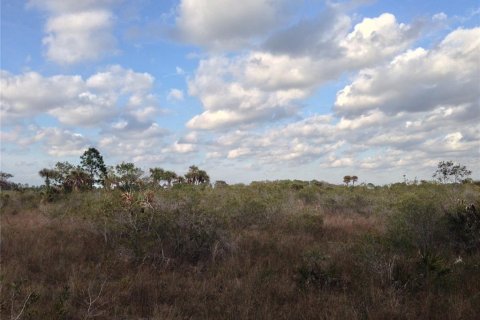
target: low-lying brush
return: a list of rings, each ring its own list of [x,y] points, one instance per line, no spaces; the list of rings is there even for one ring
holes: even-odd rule
[[[480,314],[480,252],[479,228],[480,188],[474,185],[397,185],[372,189],[360,186],[349,188],[318,183],[282,181],[218,187],[179,185],[166,189],[148,189],[129,192],[96,190],[51,196],[39,191],[8,191],[1,194],[1,317],[7,319],[369,319],[418,319],[473,319]]]

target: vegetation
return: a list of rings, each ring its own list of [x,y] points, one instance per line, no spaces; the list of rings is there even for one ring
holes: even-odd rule
[[[480,186],[474,183],[444,184],[429,182],[418,184],[399,183],[381,187],[362,184],[349,188],[316,181],[290,181],[254,182],[249,185],[231,185],[218,180],[212,188],[206,172],[192,165],[184,178],[160,168],[150,169],[148,178],[132,163],[123,163],[106,169],[104,188],[85,168],[59,163],[54,168],[41,170],[47,185],[40,189],[1,190],[1,232],[1,319],[398,319],[474,319],[480,311]],[[89,179],[78,178],[80,169]],[[76,188],[70,181],[81,181]]]
[[[462,181],[460,180],[466,179],[470,176],[472,172],[466,168],[466,166],[460,164],[456,164],[452,161],[442,161],[438,163],[437,169],[432,178],[438,179],[442,183],[452,182],[456,183]]]

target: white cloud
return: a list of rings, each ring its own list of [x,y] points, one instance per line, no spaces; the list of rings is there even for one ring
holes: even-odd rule
[[[196,148],[194,144],[184,143],[180,143],[177,141],[170,147],[163,150],[166,152],[171,152],[178,153],[182,154],[189,153],[196,151]]]
[[[360,23],[355,26],[353,31],[346,36],[341,42],[340,46],[346,49],[346,58],[362,67],[372,63],[377,63],[382,60],[390,57],[406,49],[416,38],[419,32],[418,28],[401,23],[397,23],[395,16],[389,13],[382,13],[379,17],[373,18],[366,18]]]
[[[35,72],[29,72],[19,75],[14,75],[8,72],[2,70],[0,79],[2,90],[0,91],[1,99],[1,115],[4,120],[11,120],[26,117],[44,112],[49,110],[53,107],[57,107],[65,104],[79,96],[85,88],[83,80],[80,76],[65,76],[61,75],[45,78],[41,75]]]
[[[121,112],[125,112],[132,117],[141,122],[151,121],[152,117],[158,114],[159,110],[154,97],[150,93],[154,80],[152,76],[146,73],[137,73],[130,69],[125,69],[119,66],[110,66],[103,71],[93,75],[85,80],[80,76],[75,75],[71,76],[61,75],[45,77],[35,72],[28,72],[17,76],[5,71],[1,71],[1,97],[0,114],[5,121],[15,121],[24,120],[46,112],[56,118],[63,124],[74,126],[92,126],[115,119]],[[124,100],[129,101],[124,109]]]
[[[340,13],[335,11],[339,26],[332,29],[342,31],[337,37],[328,36],[320,45],[313,43],[310,51],[306,49],[301,52],[272,53],[265,51],[252,51],[229,58],[215,55],[201,61],[194,77],[189,79],[189,94],[199,98],[205,110],[202,114],[194,116],[187,124],[189,128],[211,130],[255,125],[260,122],[270,122],[294,115],[298,111],[299,101],[309,96],[321,85],[338,77],[347,72],[381,63],[407,47],[415,37],[412,26],[398,23],[393,15],[385,14],[373,19],[365,19],[354,27],[352,32],[348,33],[349,20]],[[320,33],[333,31],[323,25],[312,24],[315,27],[322,28]],[[301,34],[295,29],[296,37],[308,37],[308,34]]]
[[[245,147],[241,147],[241,148],[234,149],[229,151],[227,155],[228,160],[229,159],[233,159],[248,155],[252,152],[251,151],[249,148]]]
[[[115,52],[116,40],[112,33],[112,29],[114,21],[114,17],[109,7],[114,1],[91,1],[93,0],[82,1],[36,0],[32,0],[28,3],[30,7],[35,7],[48,11],[48,18],[45,27],[46,36],[43,39],[43,44],[47,47],[46,54],[48,59],[63,65],[79,63],[79,62],[96,60],[107,54]]]
[[[182,90],[176,89],[174,88],[170,90],[168,94],[167,99],[173,101],[183,101],[184,99],[184,95]]]
[[[31,141],[42,141],[48,154],[55,157],[74,156],[80,155],[89,147],[89,140],[81,134],[58,128],[42,128],[37,131]]]
[[[86,81],[87,86],[92,89],[110,92],[131,93],[141,94],[151,89],[154,81],[154,77],[148,73],[142,73],[136,72],[131,69],[127,69],[119,65],[114,65],[109,67],[104,71],[95,74],[88,78]]]
[[[432,110],[443,105],[459,106],[466,104],[478,105],[478,52],[480,52],[480,28],[466,30],[460,29],[452,32],[436,47],[430,50],[419,48],[397,56],[389,65],[363,70],[353,82],[338,93],[334,108],[338,113],[351,117],[374,109],[378,109],[387,114],[396,114],[400,112],[414,112]]]
[[[245,0],[240,2],[235,0],[182,0],[178,8],[178,15],[176,19],[176,24],[178,35],[182,40],[209,48],[216,49],[235,49],[251,42],[251,39],[266,34],[275,26],[279,25],[282,21],[282,8],[285,1],[281,0]]]

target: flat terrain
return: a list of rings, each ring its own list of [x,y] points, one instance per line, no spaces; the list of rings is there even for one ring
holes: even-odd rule
[[[421,185],[396,184],[388,187],[336,186],[315,182],[280,181],[217,187],[179,185],[169,189],[148,189],[129,192],[99,190],[55,195],[48,198],[44,191],[4,191],[1,196],[1,319],[478,319],[480,305],[480,187],[474,184],[443,185],[426,183]]]

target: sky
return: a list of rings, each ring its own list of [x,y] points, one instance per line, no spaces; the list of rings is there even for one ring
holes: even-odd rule
[[[98,148],[108,166],[131,161],[143,169],[160,167],[184,174],[193,163],[208,172],[212,181],[223,180],[229,183],[246,183],[255,180],[300,179],[342,183],[344,175],[357,175],[360,182],[383,184],[416,179],[431,180],[438,161],[451,160],[466,165],[478,180],[480,176],[480,9],[479,1],[407,0],[364,1],[268,0],[136,0],[1,0],[1,170],[13,174],[13,182],[42,184],[38,171],[64,160],[78,165],[80,155],[89,147]]]

